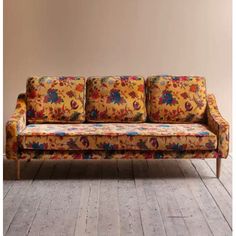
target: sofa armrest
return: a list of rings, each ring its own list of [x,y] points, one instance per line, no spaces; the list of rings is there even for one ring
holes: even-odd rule
[[[17,99],[17,102],[15,110],[13,114],[7,122],[6,125],[6,157],[10,159],[17,159],[18,147],[17,139],[19,132],[21,132],[26,126],[26,98],[25,94],[20,94]]]
[[[213,132],[217,135],[218,141],[218,145],[217,150],[220,158],[225,158],[228,156],[229,148],[229,125],[227,121],[223,118],[218,109],[215,96],[213,94],[209,94],[208,96],[207,94],[207,122],[210,129]]]

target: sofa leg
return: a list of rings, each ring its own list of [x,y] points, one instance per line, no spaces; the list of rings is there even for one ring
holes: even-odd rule
[[[216,161],[216,177],[219,178],[220,177],[221,165],[221,158],[217,158]]]
[[[20,161],[18,158],[16,161],[16,179],[19,180],[20,180]]]

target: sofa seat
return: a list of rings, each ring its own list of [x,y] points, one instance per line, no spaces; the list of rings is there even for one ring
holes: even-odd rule
[[[196,123],[194,124],[166,124],[144,123],[129,124],[127,123],[101,123],[91,124],[85,123],[87,124],[32,124],[28,125],[19,133],[18,140],[21,149],[34,150],[103,150],[107,151],[112,150],[149,150],[172,151],[201,150],[215,150],[217,147],[217,136],[208,129],[205,125]]]

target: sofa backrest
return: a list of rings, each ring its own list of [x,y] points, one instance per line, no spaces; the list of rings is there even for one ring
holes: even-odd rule
[[[87,79],[86,90],[86,120],[89,122],[143,122],[146,120],[145,91],[145,81],[143,77],[137,76],[108,76],[104,77],[90,77]]]
[[[27,102],[27,122],[30,123],[80,123],[85,121],[85,77],[50,77],[46,76],[44,77],[32,77],[28,79],[27,84],[26,92]]]
[[[147,98],[147,107],[148,117],[151,122],[170,123],[184,123],[201,122],[204,120],[207,101],[206,100],[206,91],[205,78],[196,76],[189,77],[185,76],[152,76],[147,78],[146,84]]]

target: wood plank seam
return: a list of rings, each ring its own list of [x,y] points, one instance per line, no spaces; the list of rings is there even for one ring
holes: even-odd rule
[[[232,231],[232,228],[230,224],[227,220],[220,207],[218,203],[214,197],[205,183],[202,177],[197,170],[196,165],[195,167],[194,162],[193,164],[191,160],[191,163],[193,167],[194,167],[199,177],[203,183],[209,193],[212,197],[215,203],[219,209],[223,217],[229,226]]]
[[[186,229],[186,232],[189,234],[187,235],[191,235],[190,232],[188,225],[185,220],[186,216],[185,217],[180,209],[180,206],[176,198],[175,194],[174,193],[174,198],[173,198],[176,205],[178,207],[180,216],[174,215],[172,216],[168,215],[168,218],[181,218],[183,222]],[[158,179],[159,178],[164,182],[165,186],[168,185],[166,180],[163,176],[163,174],[165,171],[163,165],[162,168],[161,167],[160,165],[158,168],[162,169],[163,170],[158,172],[161,172],[161,175],[158,175]],[[157,192],[155,187],[155,194],[157,198]],[[156,169],[158,165],[157,164],[157,163],[154,163],[156,166],[155,165]],[[173,189],[172,185],[168,186],[172,189]],[[150,166],[149,167],[150,169]]]
[[[6,193],[4,195],[3,199],[6,199],[4,198],[8,195],[7,194],[10,190],[14,184],[14,183],[13,181],[10,187]],[[21,171],[23,171],[25,169],[27,165],[24,163],[23,167]],[[14,175],[12,181],[16,180],[14,178],[14,177]],[[15,165],[14,164],[14,166],[15,166]],[[15,172],[14,171],[14,173],[15,173]]]
[[[229,195],[231,196],[231,194],[225,186],[221,179],[222,178],[218,178],[219,181]],[[215,172],[212,168],[207,161],[205,161],[207,165],[215,176],[216,173]]]
[[[199,204],[195,196],[195,195],[192,190],[191,187],[189,188],[192,193],[193,193],[193,197],[194,197],[197,203],[202,214],[205,219],[207,224],[213,235],[214,235],[214,233],[211,228],[210,223],[209,225],[208,219],[205,214],[204,211]],[[213,196],[210,192],[206,185],[201,177],[200,178],[201,181],[205,187],[207,191],[210,195],[214,203],[216,203],[216,202]],[[221,210],[219,206],[216,204],[217,207],[221,213],[221,214],[226,222],[228,226],[229,224],[224,216],[224,215]],[[180,170],[184,176],[185,177],[184,171],[183,170],[180,166],[180,163],[177,161],[178,166]],[[197,168],[194,168],[198,176],[200,176],[200,175],[197,170]],[[193,164],[192,162],[189,163]],[[230,229],[232,230],[231,226]]]
[[[158,209],[160,213],[162,224],[166,235],[168,235],[167,232],[167,230],[166,230],[162,214],[161,213],[160,203],[159,203],[156,193],[156,189],[155,192],[155,198],[157,203]],[[150,178],[150,177],[149,168],[150,170],[149,164],[147,159],[145,162],[148,169],[148,178]],[[152,182],[151,185],[153,186]]]
[[[27,187],[25,192],[24,195],[25,196],[28,192],[31,186],[32,185],[36,175],[38,174],[40,169],[42,165],[42,162],[37,169],[34,175],[33,176],[32,180],[31,181]],[[15,214],[11,220],[9,225],[6,231],[6,235],[9,230],[14,219],[16,214]],[[21,200],[22,201],[20,201],[15,213],[17,212],[23,200],[23,196]]]
[[[177,200],[176,198],[177,205],[178,205],[182,216],[184,220],[185,224],[186,225],[190,235],[191,235],[191,229],[186,221],[187,217],[183,214],[182,209],[178,201]],[[198,203],[192,193],[193,200],[198,207],[199,209],[199,207]],[[206,225],[208,230],[209,230],[212,235],[213,235],[212,231],[208,224],[208,222]],[[162,167],[164,171],[164,173],[168,176],[166,169],[167,168],[162,165]],[[191,188],[190,190],[189,186],[187,186],[188,192],[189,190],[192,194]],[[173,185],[171,185],[172,189],[173,193],[174,192],[174,188]],[[203,215],[201,209],[200,210],[201,215]],[[182,173],[182,177],[184,177],[183,173],[181,172],[179,173]],[[175,199],[176,197],[174,193]],[[175,161],[176,163],[176,160]],[[177,165],[178,167],[178,164]]]
[[[28,236],[31,230],[31,228],[33,224],[35,219],[36,219],[37,213],[42,201],[43,197],[43,195],[39,202],[36,212],[36,214],[34,214],[34,216],[31,222],[27,231],[26,236]],[[51,179],[54,173],[56,165],[56,163],[54,163],[52,170],[52,171],[49,178]],[[46,162],[44,161],[43,161],[42,165]]]
[[[136,195],[138,199],[137,185],[135,179],[134,169],[133,162],[134,160],[133,159],[131,160],[132,166],[132,174],[135,188],[136,192]],[[140,205],[138,201],[139,214],[141,225],[142,230],[142,234],[145,235],[144,230],[143,222],[142,218]]]

